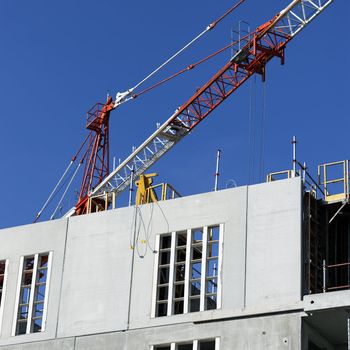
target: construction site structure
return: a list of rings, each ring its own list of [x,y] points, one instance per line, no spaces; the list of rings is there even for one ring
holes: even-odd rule
[[[270,20],[230,45],[222,49],[197,63],[197,65],[231,47],[234,55],[209,81],[196,91],[192,97],[178,108],[162,125],[109,174],[109,115],[112,110],[176,76],[188,70],[193,69],[195,65],[190,65],[184,70],[138,93],[134,91],[164,66],[208,31],[212,29],[235,9],[246,0],[241,0],[222,16],[211,24],[198,36],[143,80],[132,88],[122,93],[117,93],[115,101],[110,96],[105,104],[96,104],[87,114],[87,127],[89,134],[74,157],[47,201],[37,215],[35,221],[37,221],[58,188],[61,182],[81,152],[82,156],[73,176],[75,176],[80,166],[85,162],[85,168],[78,200],[76,206],[68,211],[67,216],[84,214],[88,213],[89,203],[88,197],[97,196],[107,203],[98,203],[98,208],[115,208],[115,200],[121,192],[128,188],[133,179],[141,175],[178,142],[186,136],[203,120],[253,75],[258,74],[265,80],[266,64],[275,57],[279,57],[283,65],[285,60],[285,49],[288,43],[331,4],[334,0],[294,0],[285,8]],[[58,204],[51,218],[54,218],[62,200]],[[67,187],[67,191],[71,183],[71,180]]]
[[[261,349],[346,350],[350,344],[350,221],[348,160],[320,166],[320,182],[304,165],[290,170],[270,174],[266,183],[209,192],[197,195],[164,200],[149,194],[149,203],[0,230],[0,348],[9,350],[56,349],[79,350],[99,349],[110,350],[198,350]],[[142,183],[139,201],[144,200],[146,185]],[[143,180],[152,188],[150,177]]]
[[[265,77],[265,66],[274,56],[284,61],[284,49],[289,42],[333,1],[316,0],[294,0],[285,9],[244,39],[229,62],[187,102],[183,105],[139,147],[110,173],[108,148],[110,112],[121,104],[137,96],[133,88],[102,104],[94,106],[87,118],[88,136],[64,173],[62,179],[76,159],[80,159],[73,176],[83,164],[85,168],[77,205],[66,215],[60,219],[0,230],[0,349],[9,350],[98,350],[249,350],[301,349],[306,350],[350,350],[350,213],[349,160],[320,164],[316,177],[297,157],[296,138],[292,138],[293,156],[291,169],[269,173],[265,183],[220,190],[218,184],[220,154],[218,150],[214,192],[182,197],[168,184],[154,185],[156,173],[144,174],[147,169],[187,134],[251,76],[257,73]],[[129,206],[117,208],[115,203],[119,194],[129,187]],[[135,181],[138,189],[134,199],[132,185]],[[226,14],[206,29],[211,30]]]

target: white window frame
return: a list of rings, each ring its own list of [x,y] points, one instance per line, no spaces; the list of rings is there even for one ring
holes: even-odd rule
[[[1,259],[1,261],[5,261],[5,265],[4,278],[3,282],[2,293],[0,309],[0,336],[2,331],[2,326],[4,310],[6,296],[6,292],[8,273],[9,259]]]
[[[50,286],[51,273],[53,253],[52,251],[48,251],[50,252],[45,252],[33,254],[29,254],[25,256],[21,256],[19,265],[17,282],[16,299],[12,328],[11,336],[19,336],[23,335],[32,334],[31,330],[32,318],[34,303],[34,297],[36,280],[38,268],[38,262],[39,256],[44,254],[48,254],[47,272],[44,301],[42,323],[41,329],[40,333],[44,332],[46,328],[48,298]],[[34,261],[32,277],[30,293],[29,302],[27,321],[26,330],[26,334],[16,335],[19,307],[19,301],[21,292],[21,288],[23,269],[24,262],[25,258],[30,256],[34,256]]]
[[[176,241],[177,233],[184,231],[187,232],[185,268],[185,282],[183,315],[184,314],[190,313],[190,300],[189,296],[190,282],[190,267],[192,243],[192,232],[198,228],[175,231],[164,235],[171,235],[170,259],[168,300],[167,309],[167,316],[173,315],[174,283],[176,247]],[[217,285],[216,301],[217,305],[216,309],[221,309],[222,305],[222,271],[223,249],[224,223],[219,224],[208,225],[200,227],[203,231],[202,242],[201,275],[200,308],[197,312],[206,311],[206,296],[207,258],[208,236],[208,228],[213,227],[219,227],[218,262]],[[160,234],[156,236],[155,245],[157,251],[154,258],[154,263],[153,286],[151,306],[151,318],[159,317],[161,316],[156,316],[157,312],[157,290],[160,252],[159,254],[161,238],[164,234]]]
[[[161,347],[170,346],[170,350],[177,350],[177,345],[180,345],[184,343],[188,343],[192,342],[193,346],[192,350],[198,350],[198,348],[199,342],[204,341],[208,341],[215,340],[215,350],[220,350],[220,337],[216,337],[212,338],[198,339],[187,341],[183,341],[168,343],[164,344],[154,345],[150,346],[150,350],[156,350],[156,347],[160,346]]]

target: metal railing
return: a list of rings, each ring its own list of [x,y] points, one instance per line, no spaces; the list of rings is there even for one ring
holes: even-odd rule
[[[324,259],[322,268],[323,272],[323,289],[322,287],[324,293],[332,291],[347,289],[350,289],[350,262],[334,264],[326,265],[326,261]],[[342,268],[346,271],[340,272],[336,271],[340,268]]]
[[[318,166],[318,181],[319,185],[323,186],[323,191],[324,199],[327,203],[345,201],[347,202],[349,199],[349,160],[340,161],[323,164]],[[341,177],[332,177],[329,175],[331,171],[339,173]]]
[[[268,174],[266,178],[267,183],[268,182],[271,182],[287,178],[292,178],[293,172],[292,170],[285,170],[283,171],[273,172]]]
[[[151,193],[154,192],[156,193],[158,200],[165,200],[177,198],[181,197],[181,196],[170,184],[166,183],[161,183],[156,185],[148,187],[146,190],[145,199],[144,197],[142,203],[150,203],[151,201]]]

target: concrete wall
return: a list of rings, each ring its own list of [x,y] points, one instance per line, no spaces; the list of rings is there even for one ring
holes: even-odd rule
[[[301,188],[300,178],[232,189],[198,195],[142,206],[138,212],[132,207],[51,222],[25,226],[0,231],[0,259],[9,257],[10,261],[9,282],[0,345],[103,333],[111,333],[129,329],[150,328],[145,334],[153,334],[155,338],[159,335],[158,327],[166,325],[207,321],[228,317],[237,317],[292,309],[297,308],[300,301],[301,279]],[[215,224],[224,224],[223,240],[222,309],[217,310],[150,319],[155,255],[152,251],[158,234]],[[12,337],[10,331],[13,319],[19,256],[53,250],[52,283],[50,289],[47,331],[43,333]],[[131,250],[130,245],[135,215],[140,225],[137,249]],[[119,342],[133,342],[132,337],[127,337]],[[68,340],[65,346],[70,349],[71,344]]]
[[[244,319],[220,321],[214,324],[210,323],[197,324],[189,323],[152,328],[133,330],[126,332],[119,332],[93,335],[39,342],[32,344],[24,344],[17,346],[6,346],[0,348],[6,350],[95,350],[99,349],[108,350],[149,350],[151,345],[169,344],[171,342],[182,342],[220,337],[220,349],[229,350],[237,349],[242,350],[291,350],[300,349],[301,314],[297,313],[296,314],[259,317],[252,319]]]
[[[248,187],[248,198],[247,263],[247,269],[246,302],[247,306],[258,305],[287,305],[301,299],[302,287],[301,273],[302,269],[302,206],[301,187],[299,181],[276,181],[272,187],[267,184]]]
[[[115,331],[126,329],[127,325],[132,253],[130,246],[130,227],[132,220],[131,210],[120,210],[113,212],[105,212],[98,215],[88,215],[70,219],[66,247],[65,264],[62,287],[62,292],[57,337],[64,337],[75,335]]]
[[[58,319],[58,315],[61,293],[61,286],[63,266],[67,224],[66,220],[59,220],[54,222],[47,222],[0,230],[0,259],[9,259],[6,293],[2,302],[4,302],[4,311],[0,341],[0,345],[13,343],[34,341],[46,339],[51,339],[56,337]],[[49,294],[48,313],[46,328],[46,332],[33,334],[17,336],[11,336],[15,308],[17,283],[19,271],[20,257],[49,251],[53,251],[53,256]]]

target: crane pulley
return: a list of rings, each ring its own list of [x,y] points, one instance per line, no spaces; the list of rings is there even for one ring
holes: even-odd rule
[[[99,105],[89,112],[87,127],[90,131],[87,142],[88,146],[83,156],[83,160],[87,159],[81,188],[77,205],[68,215],[79,215],[87,212],[88,198],[101,196],[101,201],[109,201],[127,188],[132,180],[142,174],[194,128],[253,75],[258,74],[265,78],[265,66],[272,58],[277,57],[284,63],[286,45],[314,19],[328,7],[334,0],[293,0],[285,9],[242,39],[244,43],[243,48],[240,42],[232,58],[205,84],[187,101],[183,104],[151,135],[111,172],[109,172],[108,146],[109,128],[109,116],[111,111],[123,103],[138,96],[132,92],[183,51],[183,48],[138,84],[125,92],[117,94],[114,102],[110,97],[105,104]],[[212,28],[245,0],[241,0],[237,4],[188,44],[186,48]],[[38,213],[37,218],[41,215],[42,210]],[[108,207],[108,203],[104,203],[104,207]],[[156,85],[168,80],[166,79]]]

